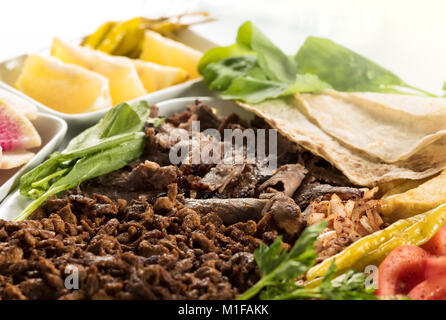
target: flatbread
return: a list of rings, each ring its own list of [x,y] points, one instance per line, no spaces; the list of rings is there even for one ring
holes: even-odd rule
[[[372,93],[343,93],[332,90],[327,90],[320,94],[302,94],[297,97],[308,117],[327,133],[351,147],[362,151],[387,163],[392,163],[409,158],[421,149],[446,135],[446,98],[433,98],[394,94]]]
[[[352,148],[328,134],[308,119],[296,96],[280,99],[274,99],[255,104],[238,103],[239,105],[263,118],[274,128],[287,138],[326,160],[343,172],[352,183],[364,186],[370,186],[398,179],[409,179],[416,180],[431,176],[439,172],[446,167],[446,138],[441,138],[419,151],[408,159],[392,163],[387,163],[362,151]]]

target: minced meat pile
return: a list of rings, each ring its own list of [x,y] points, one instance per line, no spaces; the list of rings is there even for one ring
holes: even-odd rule
[[[330,224],[316,246],[321,259],[334,254],[360,237],[384,227],[379,215],[379,202],[373,198],[376,191],[361,189],[351,185],[343,175],[322,160],[278,135],[278,170],[269,170],[264,162],[235,164],[211,163],[191,164],[189,156],[185,156],[179,165],[170,163],[168,150],[181,141],[170,140],[171,132],[191,134],[192,121],[200,121],[201,130],[212,128],[222,133],[224,129],[269,128],[262,119],[256,118],[249,125],[234,114],[224,118],[218,117],[210,107],[198,101],[184,112],[175,114],[158,127],[148,124],[146,128],[147,142],[143,157],[119,170],[83,183],[60,198],[50,197],[27,221],[17,222],[0,221],[0,299],[234,299],[261,278],[253,256],[254,251],[262,243],[270,245],[279,235],[283,236],[285,250],[290,248],[306,226],[324,219]],[[200,148],[221,143],[201,133]],[[157,108],[152,106],[151,117],[157,117]],[[234,157],[245,154],[236,150]]]

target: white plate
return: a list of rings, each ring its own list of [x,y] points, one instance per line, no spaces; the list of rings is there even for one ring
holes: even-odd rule
[[[169,116],[176,112],[181,112],[189,105],[194,104],[196,99],[206,103],[211,107],[216,109],[217,114],[221,116],[226,116],[232,113],[237,113],[243,120],[248,121],[254,118],[254,114],[241,108],[231,101],[223,100],[211,97],[187,97],[185,98],[179,98],[168,100],[158,103],[160,116]],[[0,207],[0,219],[12,220],[20,214],[32,200],[26,198],[20,195],[18,190],[14,192],[6,199],[4,201]],[[137,100],[146,100],[144,98]]]
[[[97,111],[88,113],[72,114],[62,113],[54,110],[38,102],[24,94],[14,88],[14,84],[19,76],[27,55],[23,55],[0,62],[0,86],[6,87],[11,91],[20,96],[36,104],[40,111],[57,116],[67,121],[70,126],[70,129],[79,130],[92,125],[102,118],[109,108],[107,108]],[[195,79],[190,81],[163,89],[140,97],[152,103],[156,103],[168,99],[182,95],[187,88],[192,88],[195,84],[200,82],[200,79]],[[203,52],[216,46],[216,44],[202,37],[193,31],[186,29],[178,33],[177,38],[183,43],[193,48]],[[37,52],[39,53],[49,55],[49,48]]]
[[[31,149],[29,149],[37,154],[26,164],[18,168],[6,170],[0,170],[0,203],[8,194],[8,193],[18,185],[19,179],[24,173],[41,163],[50,153],[56,149],[63,140],[67,130],[67,125],[65,121],[52,115],[38,113],[38,117],[34,120],[32,122],[42,139],[42,143],[40,147]]]

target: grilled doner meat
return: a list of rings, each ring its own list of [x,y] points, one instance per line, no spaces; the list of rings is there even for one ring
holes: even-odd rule
[[[234,114],[222,119],[209,107],[199,101],[185,111],[170,116],[159,128],[147,123],[146,130],[147,140],[145,150],[141,158],[116,171],[83,183],[59,198],[51,197],[35,212],[31,220],[20,222],[8,222],[0,220],[0,299],[233,299],[257,282],[260,276],[253,254],[262,242],[269,246],[279,235],[283,236],[285,251],[291,247],[305,227],[323,219],[329,222],[327,229],[317,242],[319,261],[338,252],[359,238],[381,228],[383,224],[379,212],[379,201],[373,199],[374,191],[359,189],[351,185],[342,174],[324,161],[278,135],[278,170],[271,170],[265,162],[247,163],[243,148],[234,150],[232,157],[242,159],[239,164],[204,163],[192,164],[187,154],[180,163],[170,163],[169,151],[177,143],[188,143],[188,139],[170,139],[172,134],[190,138],[192,121],[199,120],[201,130],[211,128],[216,130],[253,128],[268,129],[266,122],[256,117],[250,126]],[[65,287],[68,266],[79,271],[79,290],[70,290]],[[200,132],[199,149],[222,143]],[[158,116],[154,107],[151,116]]]

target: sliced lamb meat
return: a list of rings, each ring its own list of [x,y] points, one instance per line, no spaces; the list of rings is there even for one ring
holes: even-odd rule
[[[219,192],[222,193],[229,182],[234,178],[241,174],[246,164],[241,164],[235,165],[222,163],[215,166],[205,175],[201,181],[203,184],[207,185],[210,191],[214,191],[218,189]]]
[[[337,194],[340,198],[344,200],[353,199],[359,199],[363,196],[363,192],[359,189],[351,187],[341,187],[333,186],[326,184],[312,183],[301,187],[297,192],[294,198],[295,201],[303,211],[310,203],[318,199],[321,199],[325,196],[330,196],[333,194]]]
[[[219,128],[222,122],[222,121],[210,107],[205,104],[201,103],[200,101],[196,101],[196,105],[190,107],[191,112],[195,113],[197,116],[197,120],[200,121],[200,130],[203,131],[207,129],[215,129]]]
[[[272,189],[283,192],[287,196],[291,197],[300,185],[308,171],[302,165],[298,164],[288,164],[281,167],[274,173],[272,177],[261,185],[260,184],[259,190],[263,190],[268,187],[268,189]]]
[[[151,105],[150,108],[150,112],[149,117],[152,118],[157,118],[159,113],[159,108],[157,106],[153,105]]]
[[[164,166],[170,164],[169,155],[169,149],[161,146],[158,137],[156,136],[156,132],[154,128],[148,128],[146,131],[146,136],[147,136],[143,159],[140,160],[147,160],[152,161]]]
[[[178,182],[178,177],[180,173],[177,167],[173,166],[161,166],[154,162],[146,160],[135,166],[130,172],[124,169],[118,170],[81,184],[80,188],[75,193],[90,195],[95,194],[103,194],[115,200],[122,199],[129,201],[133,199],[142,199],[153,203],[161,195],[167,191],[169,185]]]
[[[178,178],[178,168],[174,166],[168,166],[162,167],[158,164],[154,162],[149,161],[145,161],[132,170],[128,176],[127,182],[129,190],[138,190],[147,189],[159,191],[164,190],[168,187],[167,186],[173,183],[176,183]]]
[[[247,220],[259,221],[262,217],[262,210],[269,201],[268,199],[244,198],[239,199],[186,199],[184,205],[186,207],[194,210],[201,214],[205,214],[213,212],[217,214],[226,225],[233,224],[240,221],[249,221]]]
[[[323,166],[314,166],[309,169],[309,175],[311,175],[313,181],[319,181],[328,184],[338,186],[353,186],[350,182],[341,172],[336,169],[331,167],[327,168]]]
[[[255,166],[246,164],[218,164],[209,171],[203,178],[201,182],[208,187],[210,191],[218,190],[219,194],[224,194],[230,197],[238,198],[252,195],[257,182],[257,171]]]
[[[295,236],[299,234],[305,226],[305,221],[300,209],[292,199],[282,193],[274,193],[276,194],[264,195],[265,196],[270,196],[268,204],[264,208],[262,214],[264,221],[260,221],[259,225],[263,224],[272,218],[277,226],[291,236]]]

